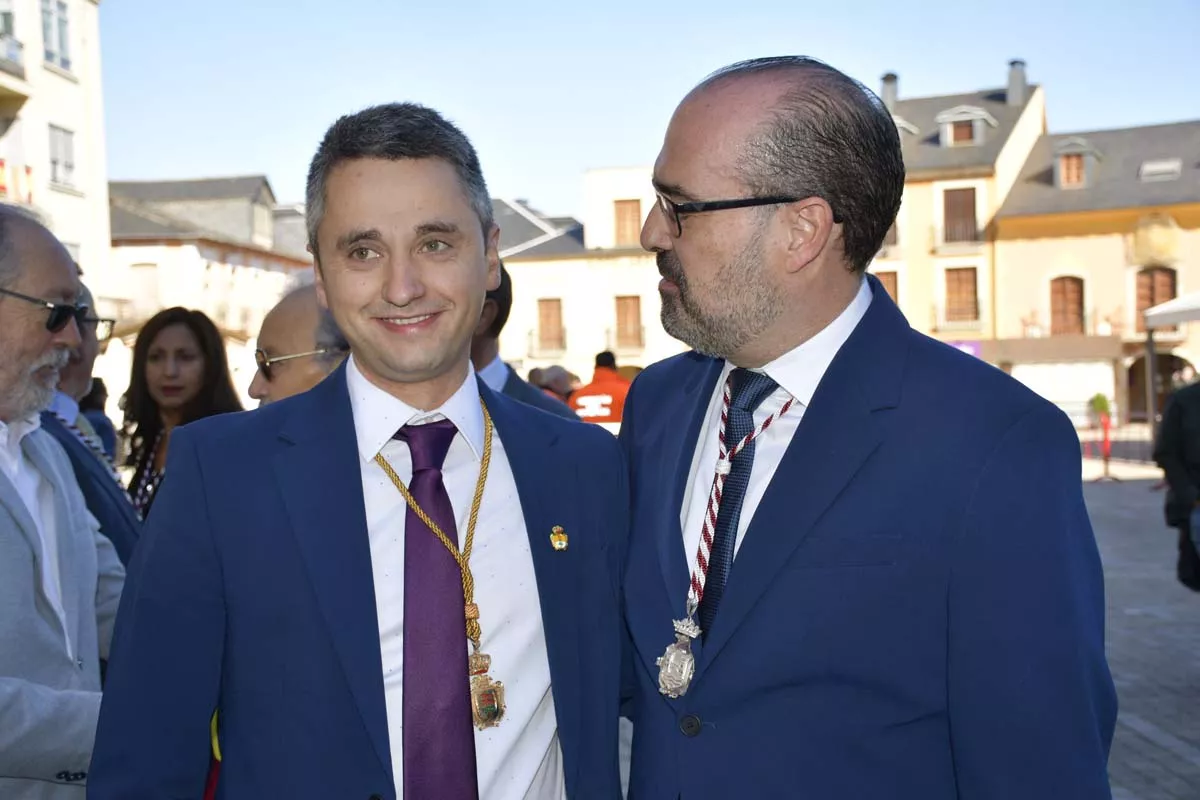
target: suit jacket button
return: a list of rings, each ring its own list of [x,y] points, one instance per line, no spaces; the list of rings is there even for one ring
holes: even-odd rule
[[[702,727],[702,723],[699,717],[693,714],[689,714],[680,720],[680,730],[685,736],[694,737],[700,734]]]

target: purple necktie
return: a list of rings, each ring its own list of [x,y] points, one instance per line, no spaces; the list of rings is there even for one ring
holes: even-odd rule
[[[409,507],[406,514],[405,533],[403,659],[403,790],[405,799],[474,800],[478,799],[474,737],[469,688],[462,574],[452,554]],[[405,425],[394,437],[408,444],[414,472],[409,487],[414,500],[454,544],[458,543],[454,512],[442,479],[441,466],[458,429],[448,419],[423,425]]]

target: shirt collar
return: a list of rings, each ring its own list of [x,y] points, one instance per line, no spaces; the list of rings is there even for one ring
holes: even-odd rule
[[[478,374],[479,376],[489,388],[496,392],[503,392],[504,386],[508,379],[508,367],[498,354],[490,363],[479,369]]]
[[[19,453],[22,442],[26,436],[40,428],[41,424],[39,415],[33,415],[6,423],[0,420],[0,444],[11,454]]]
[[[69,395],[61,391],[57,391],[50,405],[49,410],[57,416],[65,420],[70,423],[74,423],[79,415],[79,405],[77,401]]]
[[[442,419],[449,419],[465,439],[476,458],[480,459],[483,448],[484,428],[478,385],[473,367],[469,363],[467,378],[456,392],[439,408],[427,412],[416,409],[371,383],[361,372],[352,353],[347,363],[346,376],[360,456],[364,461],[371,461],[403,425],[430,422]]]
[[[811,338],[757,370],[766,374],[806,408],[810,404],[817,387],[835,356],[864,316],[872,300],[872,292],[868,281],[864,278],[857,293],[850,303],[833,321]],[[722,382],[734,366],[727,363],[722,378]]]

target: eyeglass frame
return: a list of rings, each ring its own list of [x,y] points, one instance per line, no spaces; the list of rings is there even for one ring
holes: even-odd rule
[[[260,348],[255,350],[255,360],[257,368],[268,382],[274,381],[271,367],[275,364],[301,358],[328,354],[334,351],[334,348],[323,348],[311,351],[277,356],[270,356]]]
[[[807,198],[787,196],[773,196],[725,200],[674,202],[661,191],[656,189],[657,204],[668,222],[673,222],[676,229],[675,238],[682,236],[682,215],[767,206],[794,203]],[[842,223],[842,217],[834,210],[832,220],[836,223]]]
[[[54,333],[58,333],[65,329],[73,318],[79,327],[88,320],[89,306],[85,304],[65,303],[58,303],[24,294],[5,288],[0,288],[0,295],[10,296],[41,307],[49,311],[45,326],[47,331]]]
[[[103,343],[111,339],[115,330],[116,320],[111,318],[92,317],[88,317],[83,320],[86,323],[96,325],[96,335],[99,342]],[[100,336],[101,325],[106,325],[108,331],[106,335]]]

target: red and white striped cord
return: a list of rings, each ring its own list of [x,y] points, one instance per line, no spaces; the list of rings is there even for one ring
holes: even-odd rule
[[[768,417],[754,430],[748,434],[731,449],[726,449],[726,430],[731,399],[732,372],[724,385],[718,440],[718,458],[703,524],[702,533],[691,575],[688,602],[688,608],[693,612],[698,609],[703,596],[725,480],[730,471],[734,457],[788,411],[793,404],[794,398],[790,397],[778,411]]]

